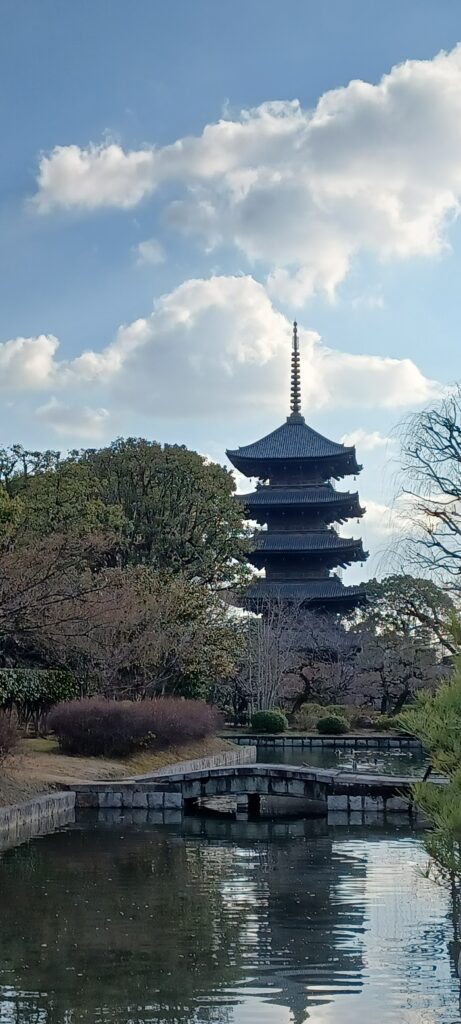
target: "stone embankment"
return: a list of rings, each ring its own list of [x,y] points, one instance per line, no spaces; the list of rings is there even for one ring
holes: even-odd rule
[[[122,807],[122,802],[119,795],[122,786],[126,794],[123,806],[136,807],[147,807],[145,788],[152,785],[152,780],[159,779],[165,774],[175,777],[180,773],[214,769],[254,762],[257,749],[246,747],[176,763],[147,775],[135,776],[121,782],[81,783],[62,783],[63,790],[39,795],[25,802],[0,807],[0,850],[20,844],[36,836],[45,834],[75,821],[75,806],[103,806]],[[172,801],[167,793],[162,802],[162,809],[177,808],[178,804],[177,798]],[[137,796],[140,786],[144,788],[143,797]]]
[[[0,850],[20,844],[35,836],[41,835],[72,822],[75,816],[75,795],[73,791],[44,794],[23,803],[0,807]]]
[[[421,753],[422,747],[421,742],[412,736],[386,735],[379,735],[349,734],[345,736],[322,736],[317,733],[293,734],[285,734],[279,735],[255,733],[240,733],[232,734],[223,732],[223,736],[239,746],[254,745],[262,745],[266,749],[274,748],[288,750],[292,748],[315,748],[340,749],[344,748],[382,750],[407,750]]]

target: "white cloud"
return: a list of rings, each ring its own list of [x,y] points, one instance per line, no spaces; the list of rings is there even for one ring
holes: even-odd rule
[[[395,67],[376,85],[357,80],[323,95],[314,110],[303,109],[298,101],[270,102],[205,127],[200,137],[185,137],[168,146],[125,152],[120,145],[58,146],[40,160],[35,206],[44,213],[57,206],[90,209],[107,206],[132,207],[150,195],[164,181],[181,189],[170,209],[170,221],[183,231],[204,238],[207,246],[231,242],[250,259],[269,268],[268,285],[272,293],[299,304],[317,290],[333,296],[358,251],[367,251],[381,258],[405,258],[436,255],[445,247],[447,222],[458,215],[461,192],[461,49],[460,45],[449,53],[442,52],[431,60],[412,60]]]
[[[65,437],[76,437],[86,440],[99,440],[106,436],[110,418],[108,410],[104,408],[76,407],[60,401],[53,396],[48,402],[34,411],[37,418],[51,427],[57,435]]]
[[[341,443],[347,446],[356,446],[359,451],[370,451],[379,448],[386,447],[393,443],[391,438],[383,435],[378,431],[368,432],[360,428],[340,437]]]
[[[41,212],[47,212],[54,206],[70,207],[77,206],[89,209],[107,206],[129,208],[135,205],[156,186],[153,179],[154,153],[148,150],[125,154],[119,145],[111,143],[98,146],[90,145],[86,150],[74,145],[55,147],[50,156],[42,156],[39,163],[37,207]]]
[[[160,242],[155,237],[139,242],[135,248],[138,264],[145,264],[158,265],[164,262],[166,258],[164,249]]]
[[[49,387],[52,382],[56,367],[54,357],[60,344],[57,338],[51,335],[41,335],[27,338],[20,337],[0,343],[0,390],[34,390]]]
[[[19,339],[4,344],[0,351],[9,353],[3,382],[13,391],[47,386],[51,394],[72,391],[73,402],[83,396],[83,404],[113,405],[118,408],[130,408],[150,417],[206,416],[215,413],[238,416],[255,413],[280,417],[288,413],[291,324],[273,305],[263,286],[248,276],[189,280],[158,300],[151,314],[119,328],[113,340],[101,351],[87,350],[71,361],[57,359],[57,339]],[[346,353],[326,347],[316,333],[300,326],[302,360],[303,400],[310,411],[327,407],[377,408],[408,407],[440,395],[441,386],[425,377],[412,361]]]

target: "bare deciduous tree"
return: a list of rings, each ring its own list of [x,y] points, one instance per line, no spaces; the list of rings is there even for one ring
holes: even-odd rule
[[[273,598],[262,605],[258,616],[248,616],[246,621],[244,650],[235,684],[239,697],[246,699],[250,710],[264,710],[287,702],[295,709],[305,700],[321,700],[327,703],[344,699],[350,688],[354,671],[354,659],[357,652],[357,641],[353,633],[347,630],[337,616],[310,610],[300,605]]]
[[[360,645],[354,632],[346,628],[341,618],[333,613],[323,613],[304,609],[298,617],[298,634],[296,667],[297,685],[297,694],[294,705],[295,709],[304,701],[313,701],[323,703],[341,703],[346,701],[351,689],[355,671],[355,664]]]
[[[297,642],[299,638],[297,609],[280,600],[276,599],[262,603],[259,615],[249,614],[243,627],[244,645],[238,673],[235,681],[240,691],[245,697],[250,713],[259,710],[267,710],[277,706],[282,702],[288,674],[295,664]]]
[[[438,657],[437,648],[414,637],[402,635],[395,632],[375,632],[366,627],[360,631],[361,645],[355,668],[353,695],[355,703],[375,706],[384,714],[397,714],[412,697],[416,690],[423,688],[434,688],[444,675],[445,665]]]
[[[414,415],[407,420],[402,431],[402,450],[403,454],[402,477],[403,514],[410,523],[409,551],[412,561],[417,563],[424,571],[432,571],[449,589],[460,592],[461,586],[461,389],[459,385],[455,391],[436,406]]]

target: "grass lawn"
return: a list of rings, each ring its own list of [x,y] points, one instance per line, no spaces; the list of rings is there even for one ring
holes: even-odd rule
[[[201,757],[232,749],[232,745],[227,739],[214,736],[195,743],[154,751],[144,751],[121,760],[91,757],[72,757],[60,753],[58,745],[52,738],[35,738],[21,741],[18,751],[0,767],[0,806],[25,801],[38,794],[60,788],[61,783],[76,781],[102,781],[144,774],[177,762]]]

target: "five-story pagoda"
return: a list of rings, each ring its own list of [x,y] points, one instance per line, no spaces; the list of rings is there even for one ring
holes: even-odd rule
[[[254,566],[265,571],[265,577],[258,578],[246,594],[246,606],[256,608],[272,598],[334,611],[350,610],[365,600],[365,591],[359,586],[344,586],[339,576],[331,571],[336,567],[343,568],[367,557],[361,541],[340,536],[332,526],[364,515],[357,493],[337,491],[331,482],[360,472],[354,447],[335,443],[310,428],[301,413],[299,340],[295,321],[293,331],[291,377],[291,412],[285,423],[268,435],[252,444],[226,452],[230,462],[245,476],[260,480],[255,491],[237,497],[245,507],[246,517],[267,528],[260,531],[255,538],[255,547],[249,557]]]

